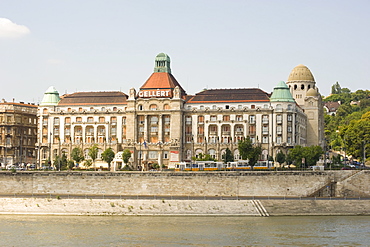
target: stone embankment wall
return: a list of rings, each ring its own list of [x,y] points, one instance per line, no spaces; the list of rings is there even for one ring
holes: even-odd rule
[[[345,179],[338,181],[337,186],[337,196],[342,197],[369,197],[370,195],[370,170],[365,170],[361,171],[356,171],[351,175],[350,175]]]
[[[133,200],[111,199],[59,199],[54,197],[52,198],[0,198],[0,214],[21,214],[44,215],[125,215],[129,216],[140,215],[195,216],[193,215],[212,216],[288,216],[305,215],[309,216],[318,215],[370,215],[370,200],[317,200],[313,199],[307,200],[161,200]]]
[[[260,172],[232,172],[225,172],[100,172],[0,172],[0,182],[1,194],[57,194],[64,195],[68,194],[81,195],[157,195],[190,196],[262,196],[305,197],[311,195],[331,183],[338,183],[336,196],[343,195],[342,191],[349,190],[354,194],[359,190],[363,190],[363,195],[369,196],[370,173],[363,171],[359,173],[355,171],[298,171],[278,172],[274,171]],[[358,179],[364,184],[360,186],[355,184]]]
[[[304,197],[309,196],[335,182],[333,196],[370,196],[370,171],[318,171],[260,172],[253,172],[118,172],[114,173],[104,172],[0,172],[0,194],[57,194],[64,195],[68,194],[79,195],[155,195],[178,196],[257,196]]]

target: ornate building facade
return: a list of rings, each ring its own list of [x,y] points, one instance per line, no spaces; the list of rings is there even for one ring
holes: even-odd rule
[[[37,150],[35,150],[35,145],[37,137],[37,106],[33,104],[26,104],[22,102],[18,103],[14,102],[7,102],[3,99],[0,104],[0,145],[1,167],[5,169],[8,165],[19,164],[36,163],[36,156]]]
[[[240,159],[237,146],[238,141],[249,136],[253,142],[261,145],[263,151],[260,159],[267,160],[269,156],[275,157],[277,152],[285,152],[296,145],[321,145],[323,136],[321,99],[309,68],[304,67],[312,76],[308,79],[290,75],[287,84],[280,81],[271,94],[257,88],[229,89],[208,89],[189,96],[172,74],[169,55],[162,53],[156,56],[154,72],[137,92],[135,88],[131,88],[128,95],[121,92],[78,92],[61,96],[53,87],[48,89],[38,110],[39,122],[38,145],[40,152],[39,161],[47,160],[64,153],[69,157],[74,146],[82,148],[87,159],[88,148],[97,143],[99,150],[98,160],[105,149],[111,146],[116,153],[128,148],[132,154],[131,162],[137,167],[150,163],[169,166],[181,161],[190,161],[192,157],[207,154],[220,161],[227,147],[233,152],[235,159]],[[298,82],[306,86],[301,89],[302,99],[293,97],[298,89]],[[301,64],[291,72],[301,69]]]

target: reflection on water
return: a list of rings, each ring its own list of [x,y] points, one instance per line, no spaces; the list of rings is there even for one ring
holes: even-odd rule
[[[259,246],[349,246],[369,245],[370,236],[369,216],[330,216],[290,217],[191,217],[107,216],[36,216],[14,215],[0,215],[0,246],[244,246],[248,245]]]

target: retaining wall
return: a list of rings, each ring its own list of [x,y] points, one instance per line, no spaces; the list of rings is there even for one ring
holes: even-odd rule
[[[185,196],[266,196],[305,197],[317,191],[332,182],[338,182],[338,195],[343,195],[339,192],[349,189],[354,193],[361,190],[362,196],[370,196],[370,172],[364,171],[356,174],[357,171],[300,171],[278,172],[273,171],[263,172],[184,172],[68,172],[42,172],[0,172],[0,194],[49,194],[102,195],[162,195]],[[362,182],[361,186],[356,185],[357,180]]]

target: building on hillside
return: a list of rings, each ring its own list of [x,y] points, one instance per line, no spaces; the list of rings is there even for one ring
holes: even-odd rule
[[[322,135],[310,131],[322,131],[320,115],[322,111],[321,100],[317,89],[309,91],[315,84],[312,74],[309,83],[300,78],[302,84],[311,86],[301,89],[302,100],[298,101],[294,99],[288,85],[280,81],[271,94],[257,88],[227,89],[208,89],[189,96],[172,74],[169,55],[161,53],[156,56],[154,72],[137,92],[135,88],[130,89],[128,95],[121,92],[78,92],[61,96],[53,87],[48,89],[38,109],[39,121],[38,145],[41,151],[40,162],[64,153],[69,157],[74,146],[82,148],[87,159],[88,157],[88,148],[97,143],[99,149],[98,162],[104,149],[111,147],[116,153],[128,148],[132,154],[131,162],[136,167],[148,168],[148,164],[168,165],[188,160],[203,154],[208,154],[219,161],[228,147],[236,159],[240,159],[237,142],[249,136],[253,142],[261,145],[263,149],[261,159],[265,160],[281,151],[285,152],[296,145],[322,145]],[[292,83],[297,79],[291,75],[288,80]],[[313,139],[309,136],[318,136]]]
[[[326,112],[327,115],[335,116],[336,115],[336,111],[337,111],[341,104],[340,101],[332,101],[328,102],[325,102],[324,104],[324,108]]]
[[[26,104],[23,102],[18,103],[14,102],[7,102],[3,99],[0,103],[0,144],[1,168],[6,168],[7,166],[16,164],[21,166],[25,164],[36,164],[36,156],[37,150],[35,150],[35,145],[37,137],[37,106],[33,104]]]

